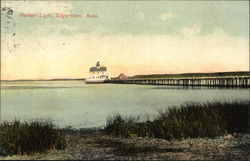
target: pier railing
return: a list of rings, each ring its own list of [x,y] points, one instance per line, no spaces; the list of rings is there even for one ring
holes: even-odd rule
[[[141,79],[137,79],[117,80],[119,79],[113,80],[109,80],[104,83],[130,84],[134,84],[157,85],[171,85],[190,86],[211,86],[230,87],[250,87],[250,76],[230,76],[232,77],[226,76],[228,77],[193,77],[173,78],[161,78]]]

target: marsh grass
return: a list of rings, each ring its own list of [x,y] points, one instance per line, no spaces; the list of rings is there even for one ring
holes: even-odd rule
[[[249,107],[250,101],[242,101],[240,102],[223,102],[225,103],[218,102],[199,104],[192,103],[184,105],[177,107],[172,107],[165,111],[160,112],[157,118],[152,121],[148,120],[144,122],[140,122],[138,117],[133,117],[125,118],[118,114],[112,117],[108,118],[106,126],[103,131],[107,134],[124,137],[130,137],[134,136],[145,137],[154,137],[168,139],[168,140],[175,139],[187,138],[208,137],[212,137],[224,135],[228,133],[249,133]]]
[[[64,149],[66,144],[64,133],[59,129],[55,128],[53,124],[52,123],[37,121],[20,123],[22,122],[16,120],[15,121],[9,122],[4,122],[0,124],[0,155],[26,154],[28,154],[36,152],[45,152],[49,150],[60,149]]]

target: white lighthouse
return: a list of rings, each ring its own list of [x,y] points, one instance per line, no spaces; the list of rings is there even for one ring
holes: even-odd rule
[[[90,77],[86,79],[86,83],[102,83],[106,80],[108,80],[107,69],[105,66],[101,66],[99,60],[96,64],[96,66],[92,67],[89,69],[89,73]]]

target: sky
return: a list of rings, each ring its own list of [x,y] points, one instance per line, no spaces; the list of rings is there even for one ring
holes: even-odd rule
[[[80,78],[87,78],[89,74],[89,68],[95,65],[97,61],[108,68],[108,72],[111,77],[119,76],[120,72],[130,76],[141,74],[157,74],[211,72],[244,71],[249,71],[249,1],[243,1],[155,1],[70,1],[1,1],[1,80],[30,79]]]

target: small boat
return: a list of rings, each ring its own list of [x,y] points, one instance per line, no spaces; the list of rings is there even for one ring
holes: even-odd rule
[[[90,71],[90,77],[86,79],[85,83],[104,83],[104,81],[109,79],[107,73],[107,68],[105,66],[101,66],[99,60],[96,64],[96,66],[90,68],[89,73]]]

